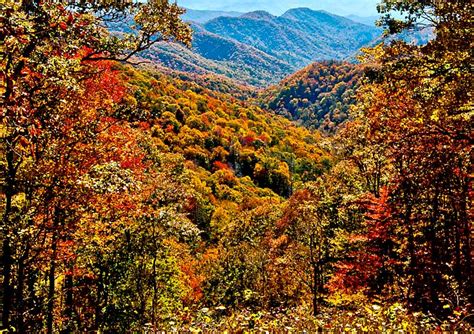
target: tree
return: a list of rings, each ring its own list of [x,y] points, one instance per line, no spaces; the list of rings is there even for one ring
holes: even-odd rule
[[[56,269],[59,243],[70,239],[66,235],[79,209],[79,203],[74,203],[77,179],[86,168],[91,168],[90,160],[96,152],[92,147],[98,135],[110,127],[115,121],[111,117],[121,97],[120,87],[112,87],[110,71],[97,62],[107,60],[128,60],[138,52],[158,41],[174,39],[185,43],[189,42],[189,28],[179,20],[180,8],[165,1],[151,1],[145,4],[99,2],[47,2],[26,0],[1,4],[2,35],[5,39],[2,48],[2,105],[6,107],[1,114],[2,144],[2,196],[5,200],[2,206],[2,272],[3,294],[2,327],[10,329],[11,314],[15,316],[15,327],[20,331],[26,330],[24,319],[26,307],[24,303],[24,281],[33,287],[38,273],[26,271],[27,265],[46,254],[50,257],[47,330],[52,333]],[[108,33],[105,27],[111,22],[126,21],[130,14],[135,15],[136,31],[119,37]],[[32,289],[27,299],[32,303],[39,297]]]
[[[329,272],[332,253],[331,241],[334,234],[331,230],[331,219],[330,215],[331,207],[330,199],[323,186],[317,183],[294,194],[290,199],[284,215],[278,224],[278,228],[279,232],[277,236],[285,235],[286,242],[281,245],[285,247],[284,253],[287,259],[283,263],[292,269],[294,277],[298,277],[310,292],[312,296],[313,314],[314,316],[318,315],[325,283],[327,282],[327,276]]]
[[[390,234],[396,253],[401,254],[400,260],[404,265],[399,278],[408,289],[397,292],[414,306],[444,314],[443,303],[452,300],[456,294],[465,303],[472,300],[472,229],[469,212],[472,201],[471,152],[472,146],[472,99],[469,94],[473,75],[469,69],[472,59],[469,42],[470,33],[465,24],[472,21],[472,5],[467,1],[427,1],[423,2],[401,1],[383,1],[380,8],[383,14],[396,9],[407,15],[404,20],[393,19],[389,14],[384,18],[388,33],[429,25],[434,31],[436,37],[425,45],[410,45],[400,41],[378,46],[366,52],[365,59],[370,66],[366,71],[371,81],[362,90],[359,101],[368,130],[365,135],[365,139],[384,138],[383,154],[390,162],[388,182],[390,193],[386,200],[388,219],[394,228]],[[368,149],[375,152],[378,147]]]

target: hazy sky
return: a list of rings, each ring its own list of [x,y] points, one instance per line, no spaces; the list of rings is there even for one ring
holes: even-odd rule
[[[376,7],[380,0],[176,0],[179,5],[189,8],[194,9],[237,11],[245,12],[257,10],[265,10],[277,15],[281,14],[289,8],[306,7],[319,10],[325,10],[335,14],[344,15],[354,14],[361,16],[371,16],[377,14]]]

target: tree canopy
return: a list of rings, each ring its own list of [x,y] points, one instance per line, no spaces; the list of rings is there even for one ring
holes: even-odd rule
[[[190,28],[179,19],[184,10],[166,1],[131,2],[89,1],[26,1],[1,3],[1,100],[0,121],[1,297],[2,330],[8,332],[73,333],[77,332],[236,331],[471,331],[473,318],[472,177],[472,4],[468,1],[382,1],[379,7],[387,34],[429,25],[436,37],[424,45],[414,45],[396,39],[362,50],[361,65],[327,62],[313,65],[260,95],[265,102],[259,103],[257,91],[209,75],[199,76],[162,72],[151,64],[141,64],[140,52],[163,40],[190,44]],[[303,128],[274,112],[303,119]],[[112,35],[108,29],[118,23],[127,28]]]

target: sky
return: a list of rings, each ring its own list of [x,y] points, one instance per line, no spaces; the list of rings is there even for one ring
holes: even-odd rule
[[[290,8],[306,7],[317,10],[325,10],[332,13],[345,16],[351,14],[364,17],[377,15],[376,6],[381,0],[175,0],[179,5],[184,7],[193,9],[210,10],[236,11],[247,12],[257,10],[264,10],[276,15],[280,15]]]

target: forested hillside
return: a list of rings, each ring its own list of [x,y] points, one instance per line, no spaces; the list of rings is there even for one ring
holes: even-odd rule
[[[332,61],[315,63],[285,79],[280,83],[265,90],[259,98],[263,107],[273,111],[311,129],[317,129],[327,132],[334,132],[341,123],[348,119],[351,109],[356,101],[356,92],[362,83],[363,67],[359,65]]]
[[[472,332],[474,327],[472,139],[472,4],[467,1],[438,2],[382,1],[386,33],[392,35],[430,23],[437,36],[424,46],[397,41],[362,50],[359,66],[332,60],[311,65],[261,93],[228,78],[174,71],[159,64],[137,64],[137,55],[159,44],[178,42],[191,48],[192,28],[180,19],[183,10],[168,1],[130,2],[54,2],[27,0],[0,5],[1,32],[5,39],[1,49],[0,172],[1,247],[0,254],[1,332],[52,333],[258,332]],[[275,20],[262,11],[240,19]],[[288,19],[311,20],[298,11],[285,14]],[[112,25],[125,27],[120,33],[108,31]],[[338,18],[321,13],[330,24]]]
[[[140,73],[130,68],[121,70],[132,94],[124,97],[127,103],[120,115],[130,121],[146,127],[144,123],[148,122],[156,145],[163,150],[178,153],[194,164],[196,169],[219,174],[223,171],[229,176],[243,178],[255,188],[267,188],[284,197],[288,197],[296,186],[303,181],[315,179],[329,167],[330,155],[315,144],[320,140],[320,135],[295,126],[285,119],[270,114],[248,104],[216,91],[212,92],[196,83],[174,79],[158,73],[152,75],[144,70]]]
[[[193,31],[193,50],[177,43],[158,43],[142,53],[141,56],[158,63],[168,68],[188,73],[203,74],[213,74],[223,76],[237,81],[244,84],[256,86],[264,86],[271,82],[275,82],[292,72],[295,68],[287,63],[253,47],[234,40],[225,38],[209,32],[198,25],[192,23]]]
[[[200,24],[192,23],[194,34],[192,50],[186,49],[179,44],[159,43],[153,46],[142,55],[146,58],[151,59],[175,70],[197,73],[213,73],[225,76],[246,84],[263,87],[276,83],[296,70],[317,60],[342,59],[349,58],[356,54],[360,47],[368,45],[382,34],[380,29],[357,23],[343,17],[320,11],[301,8],[288,11],[284,15],[277,17],[262,11],[248,13],[238,16],[225,14]],[[114,24],[114,29],[122,31],[125,27]]]
[[[316,11],[305,8],[291,9],[278,18],[266,12],[258,12],[248,13],[240,17],[219,17],[204,24],[205,29],[213,33],[245,43],[287,62],[292,65],[300,67],[304,66],[315,60],[334,59],[343,59],[351,55],[361,47],[368,44],[381,35],[379,29],[354,22],[346,18],[321,11]]]

